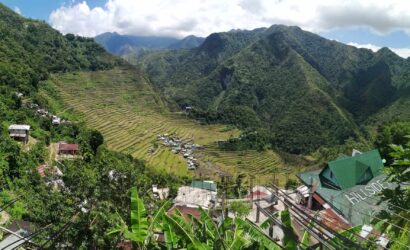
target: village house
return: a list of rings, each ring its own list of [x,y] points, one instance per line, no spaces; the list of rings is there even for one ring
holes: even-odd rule
[[[60,125],[61,123],[61,118],[58,117],[53,115],[52,118],[52,124],[56,126]]]
[[[214,208],[217,206],[217,185],[212,181],[193,181],[190,186],[183,186],[178,189],[177,197],[173,201],[173,205],[168,211],[169,214],[175,212],[175,210],[180,211],[186,218],[189,215],[196,217],[200,215],[199,208],[200,207],[206,210]]]
[[[74,158],[77,156],[79,149],[79,145],[77,144],[71,144],[63,142],[59,142],[57,147],[57,153],[60,159],[61,158]]]
[[[12,124],[14,125],[10,125],[8,129],[10,137],[16,140],[24,142],[26,144],[27,144],[29,140],[29,136],[30,126],[28,125],[24,125]]]
[[[44,179],[47,186],[51,186],[53,189],[57,190],[60,188],[64,187],[64,183],[62,179],[63,174],[61,170],[56,166],[50,166],[47,164],[42,164],[36,167],[36,169],[39,175]]]

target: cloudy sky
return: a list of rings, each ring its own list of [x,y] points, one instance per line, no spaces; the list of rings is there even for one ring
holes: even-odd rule
[[[369,48],[375,51],[382,47],[389,47],[398,54],[404,57],[410,56],[410,2],[403,0],[386,0],[382,1],[368,0],[312,0],[308,1],[300,0],[80,0],[4,0],[3,2],[24,16],[46,20],[50,25],[64,33],[73,33],[85,36],[93,36],[107,31],[125,34],[183,37],[189,35],[206,36],[213,32],[227,31],[233,29],[251,29],[259,27],[267,27],[273,24],[297,25],[304,29],[317,33],[327,38],[334,39],[354,46]]]

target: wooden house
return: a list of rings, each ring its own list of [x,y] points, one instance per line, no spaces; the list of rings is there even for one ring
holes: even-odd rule
[[[8,130],[11,138],[13,138],[16,140],[21,141],[25,143],[28,143],[29,139],[29,135],[30,127],[29,125],[22,125],[14,124],[9,126]]]
[[[69,144],[64,142],[60,142],[58,145],[58,155],[69,155],[74,156],[78,154],[79,148],[78,144]]]

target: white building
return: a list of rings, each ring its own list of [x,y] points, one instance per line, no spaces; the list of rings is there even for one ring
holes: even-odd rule
[[[179,206],[197,207],[201,207],[205,209],[208,209],[214,207],[217,199],[217,192],[212,191],[200,188],[193,187],[189,186],[183,186],[178,189],[178,193],[176,198],[174,200],[174,205]]]

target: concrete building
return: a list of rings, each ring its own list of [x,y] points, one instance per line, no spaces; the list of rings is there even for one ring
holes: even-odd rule
[[[211,191],[204,189],[195,187],[187,186],[183,186],[178,189],[178,193],[176,198],[174,200],[174,205],[179,206],[197,207],[201,207],[205,209],[213,208],[216,204],[217,198],[217,192]]]

